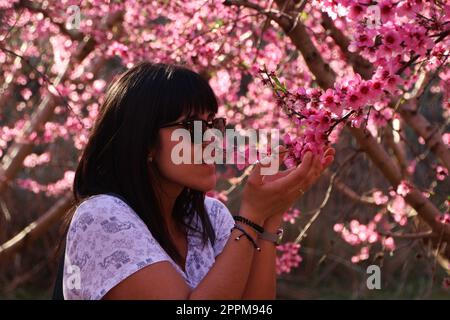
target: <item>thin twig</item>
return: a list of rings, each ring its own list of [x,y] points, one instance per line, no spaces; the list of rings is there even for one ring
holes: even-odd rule
[[[404,239],[418,239],[429,238],[433,233],[433,231],[431,230],[415,233],[400,233],[385,231],[377,230],[377,234],[378,233],[383,236],[395,238]]]
[[[307,231],[308,231],[312,224],[313,224],[320,214],[322,209],[326,206],[330,197],[334,184],[334,180],[340,171],[344,166],[355,158],[359,153],[358,151],[357,151],[346,159],[339,168],[339,169],[334,172],[331,176],[329,185],[325,195],[324,199],[319,207],[316,209],[314,214],[302,230],[294,242],[297,244],[299,244],[305,236]]]

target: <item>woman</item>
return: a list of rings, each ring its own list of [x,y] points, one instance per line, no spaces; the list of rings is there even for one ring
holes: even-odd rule
[[[194,72],[182,67],[162,64],[140,63],[121,75],[109,88],[76,171],[73,188],[77,206],[71,219],[66,241],[62,286],[65,299],[270,299],[275,297],[275,245],[276,233],[281,224],[283,214],[333,160],[334,149],[327,150],[322,160],[307,152],[300,166],[271,176],[261,176],[261,162],[255,165],[245,186],[238,218],[234,218],[228,209],[218,200],[205,196],[205,192],[214,188],[216,182],[214,165],[202,164],[175,164],[171,157],[174,146],[180,142],[171,140],[171,133],[177,129],[189,129],[192,134],[195,121],[203,121],[202,132],[209,127],[224,131],[224,119],[214,118],[218,108],[215,96],[207,81]],[[203,148],[205,144],[188,141],[190,149]]]

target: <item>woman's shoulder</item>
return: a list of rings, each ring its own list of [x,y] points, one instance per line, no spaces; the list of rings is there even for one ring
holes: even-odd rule
[[[117,197],[105,194],[99,194],[88,198],[81,202],[76,209],[72,217],[67,235],[67,241],[69,245],[75,243],[81,239],[91,241],[94,239],[100,239],[104,240],[111,239],[130,239],[137,241],[155,242],[155,241],[147,227],[143,221],[129,205]]]
[[[72,234],[86,231],[88,229],[97,229],[103,233],[111,234],[130,229],[139,229],[143,231],[147,229],[144,223],[130,206],[122,200],[117,197],[107,194],[99,194],[90,197],[82,201],[77,207],[72,218],[69,229],[69,235]]]
[[[222,216],[223,215],[231,215],[230,211],[224,203],[218,199],[206,195],[205,198],[205,205],[207,210],[209,214],[212,218],[218,218]]]
[[[63,290],[66,299],[99,299],[115,285],[136,271],[148,265],[161,261],[171,261],[168,256],[133,209],[122,200],[114,196],[103,194],[86,198],[77,208],[72,219],[67,238],[65,256],[65,268]],[[72,270],[77,270],[81,284],[77,287],[67,284],[72,275]]]
[[[225,204],[219,200],[215,198],[209,196],[205,196],[205,206],[208,213],[211,221],[213,225],[216,229],[225,227],[225,229],[228,229],[230,225],[234,225],[234,220],[232,214]]]

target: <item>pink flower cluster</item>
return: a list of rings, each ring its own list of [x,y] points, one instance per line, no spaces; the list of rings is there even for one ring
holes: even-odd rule
[[[25,158],[23,163],[25,167],[29,167],[30,168],[47,163],[50,161],[51,156],[49,152],[45,152],[40,155],[34,154],[34,153],[29,155]]]
[[[377,226],[381,221],[383,214],[379,213],[367,224],[363,224],[356,220],[355,219],[351,220],[348,226],[339,223],[334,225],[334,231],[340,234],[343,239],[352,246],[360,246],[359,252],[352,256],[351,261],[355,263],[369,259],[370,247],[379,241],[385,249],[392,252],[396,247],[394,239],[391,237],[387,237],[380,235],[377,231]]]
[[[438,221],[444,224],[449,224],[450,226],[450,214],[446,213],[437,218]]]
[[[290,273],[292,268],[298,267],[303,258],[299,254],[300,244],[289,242],[284,244],[277,246],[277,249],[279,253],[276,260],[276,271],[278,275],[285,273]]]
[[[16,179],[17,185],[22,188],[30,191],[37,194],[37,193],[44,192],[49,196],[55,196],[59,195],[68,190],[72,187],[75,172],[70,170],[65,172],[63,178],[53,183],[45,185],[38,182],[32,179],[26,178],[28,179]]]
[[[378,241],[380,236],[376,230],[377,223],[381,220],[381,215],[379,214],[375,216],[374,220],[365,225],[354,219],[350,221],[349,225],[347,227],[339,223],[335,224],[333,228],[335,232],[340,233],[343,239],[348,243],[353,246],[367,243],[370,244],[374,243]]]
[[[436,179],[440,181],[444,181],[448,176],[448,172],[447,168],[440,165],[439,164],[436,168]]]
[[[283,214],[283,221],[288,222],[292,224],[294,224],[296,220],[299,216],[300,214],[300,210],[296,208],[290,208],[288,211]]]
[[[411,185],[408,181],[404,180],[403,179],[397,187],[396,193],[404,197],[409,193],[411,192],[411,188],[413,187]]]
[[[284,163],[289,167],[295,166],[307,151],[311,151],[316,154],[321,154],[330,142],[330,135],[337,125],[349,119],[354,127],[361,127],[364,122],[368,123],[368,116],[364,116],[364,107],[368,105],[374,105],[376,117],[372,116],[372,121],[381,126],[386,125],[386,117],[390,117],[390,114],[381,112],[385,106],[384,98],[389,94],[395,93],[402,82],[399,76],[379,68],[371,80],[364,80],[357,74],[350,78],[345,78],[335,84],[334,88],[323,91],[317,88],[311,89],[300,88],[294,94],[285,88],[281,89],[268,79],[263,80],[274,87],[274,93],[278,94],[279,104],[287,115],[291,118],[297,129],[295,139],[289,134],[284,135],[284,143],[289,147],[290,151]],[[279,82],[273,72],[268,73],[268,78],[275,79],[275,84]]]
[[[416,62],[423,62],[423,68],[427,71],[435,70],[446,61],[449,52],[448,48],[450,41],[447,37],[440,37],[449,32],[448,18],[450,11],[450,4],[445,2],[426,1],[364,0],[360,1],[340,0],[314,0],[313,5],[321,10],[325,11],[335,19],[336,26],[343,28],[353,38],[348,48],[350,52],[357,52],[384,72],[394,76],[401,69],[407,76],[411,75],[411,69],[402,69],[406,64]],[[448,83],[446,86],[445,71],[440,74],[440,85],[445,97],[448,97]],[[409,87],[415,83],[414,76],[405,79],[405,86]]]

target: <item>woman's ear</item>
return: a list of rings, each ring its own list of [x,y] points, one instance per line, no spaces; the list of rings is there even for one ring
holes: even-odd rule
[[[155,153],[155,150],[151,150],[148,155],[147,160],[148,164],[149,163],[153,162]]]
[[[150,163],[154,162],[155,161],[155,157],[157,153],[158,150],[160,150],[160,142],[159,137],[156,142],[151,146],[150,145],[147,158],[147,162]]]

